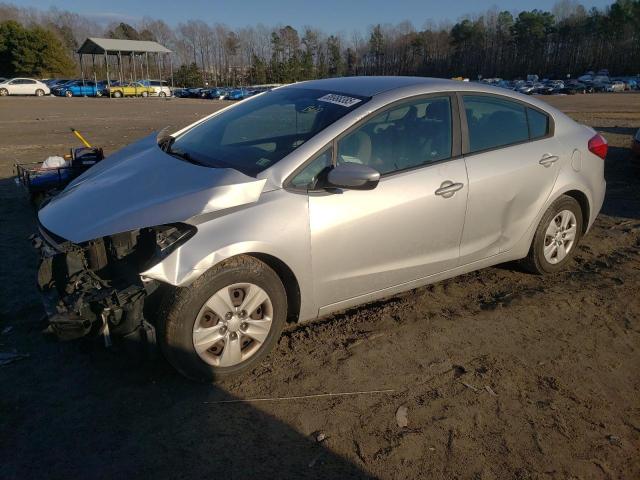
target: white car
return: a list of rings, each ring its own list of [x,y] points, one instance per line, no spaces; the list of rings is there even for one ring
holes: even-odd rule
[[[0,83],[0,96],[15,95],[31,95],[42,96],[50,94],[50,88],[45,84],[37,80],[26,78],[13,78]]]
[[[148,85],[152,90],[151,96],[170,97],[172,94],[169,84],[165,81],[155,80],[149,80]]]

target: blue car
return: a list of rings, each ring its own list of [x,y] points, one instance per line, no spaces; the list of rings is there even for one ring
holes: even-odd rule
[[[97,97],[101,96],[105,85],[103,82],[85,81],[79,81],[71,81],[56,87],[52,91],[52,93],[57,96],[64,96],[68,97],[79,96],[92,96]]]
[[[226,97],[226,99],[231,100],[240,100],[244,99],[253,95],[253,92],[243,88],[239,89],[235,89],[230,91]]]

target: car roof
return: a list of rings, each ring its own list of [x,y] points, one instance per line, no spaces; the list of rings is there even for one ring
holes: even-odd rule
[[[409,87],[420,86],[433,91],[444,90],[465,90],[469,82],[426,77],[382,76],[356,76],[352,77],[343,77],[300,82],[283,88],[301,88],[321,90],[328,90],[348,94],[371,97],[393,90]]]

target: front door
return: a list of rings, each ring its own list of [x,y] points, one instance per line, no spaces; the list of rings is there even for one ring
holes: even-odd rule
[[[431,96],[399,104],[374,116],[340,138],[335,144],[335,163],[351,162],[367,164],[380,172],[382,177],[377,187],[369,191],[350,190],[309,192],[309,207],[312,261],[316,300],[321,308],[425,277],[456,267],[459,260],[459,249],[467,201],[467,176],[464,160],[452,152],[458,129],[453,127],[452,100],[447,96]]]

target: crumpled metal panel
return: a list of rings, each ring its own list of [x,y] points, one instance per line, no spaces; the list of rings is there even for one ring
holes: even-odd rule
[[[122,149],[90,169],[74,181],[39,212],[39,219],[43,226],[57,235],[76,243],[140,228],[185,221],[195,216],[256,202],[263,191],[267,180],[253,178],[232,169],[204,167],[183,161],[163,152],[156,143],[156,133]]]

